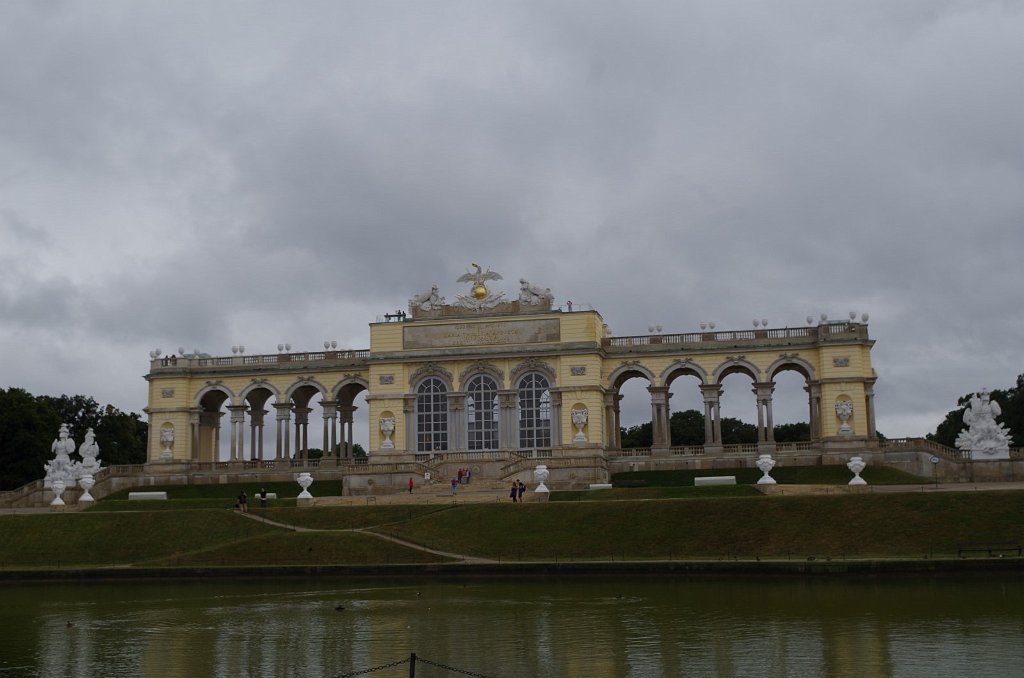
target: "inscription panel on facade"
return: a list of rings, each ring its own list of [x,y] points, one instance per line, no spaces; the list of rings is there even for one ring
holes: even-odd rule
[[[560,340],[560,325],[557,317],[547,319],[523,320],[489,323],[461,323],[430,326],[407,326],[403,328],[403,339],[404,349],[434,349],[439,348],[556,342]]]

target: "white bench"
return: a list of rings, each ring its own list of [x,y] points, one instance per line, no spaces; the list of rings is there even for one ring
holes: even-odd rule
[[[168,499],[166,491],[134,491],[129,493],[128,499],[131,501],[136,500],[166,500]]]
[[[735,476],[707,476],[705,477],[694,477],[694,486],[726,485],[736,485],[736,480]]]
[[[592,490],[608,489],[612,489],[612,484],[608,483],[589,483],[589,489]]]
[[[265,495],[267,500],[273,499],[277,499],[277,494],[275,493],[269,492]],[[252,497],[252,500],[260,501],[261,497],[259,493],[257,493]]]

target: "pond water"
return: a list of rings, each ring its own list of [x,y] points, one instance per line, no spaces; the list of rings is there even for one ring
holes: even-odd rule
[[[253,580],[154,583],[6,584],[0,587],[0,676],[338,676],[405,660],[413,653],[435,664],[416,662],[416,676],[458,676],[434,663],[491,677],[576,676],[640,677],[657,676],[1024,676],[1024,580],[997,578],[765,579],[571,578],[423,580]],[[384,678],[410,675],[409,661],[367,674]]]

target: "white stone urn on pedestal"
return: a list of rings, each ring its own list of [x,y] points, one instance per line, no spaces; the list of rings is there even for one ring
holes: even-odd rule
[[[298,496],[299,499],[312,499],[313,497],[308,489],[314,480],[310,473],[306,472],[302,472],[296,476],[296,482],[302,487],[302,491]]]
[[[847,465],[848,469],[854,474],[854,478],[849,481],[848,485],[867,485],[866,481],[860,477],[860,473],[865,469],[866,464],[861,457],[857,456],[851,458]]]
[[[79,499],[79,503],[88,503],[96,501],[89,492],[95,484],[95,480],[91,474],[86,474],[79,479],[79,485],[83,488],[84,492]]]
[[[534,479],[538,484],[534,491],[538,493],[548,493],[550,492],[545,483],[551,474],[545,465],[537,465],[534,471]]]
[[[573,444],[584,444],[588,441],[583,431],[584,427],[587,426],[589,411],[585,408],[571,410],[571,419],[573,424],[576,428],[577,432],[573,439]]]
[[[759,470],[764,474],[757,482],[757,484],[776,484],[777,481],[769,475],[776,464],[776,461],[772,458],[770,454],[763,454],[758,457],[756,465]]]
[[[396,422],[394,417],[388,416],[380,419],[379,425],[380,431],[384,438],[384,439],[380,447],[382,449],[394,449],[394,444],[391,438],[395,430],[395,426]]]
[[[54,479],[51,483],[51,489],[54,495],[54,499],[50,503],[51,506],[65,506],[65,503],[62,498],[62,495],[66,488],[66,484],[64,480],[60,479]]]

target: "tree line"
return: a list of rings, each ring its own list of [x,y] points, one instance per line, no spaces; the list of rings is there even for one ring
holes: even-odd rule
[[[44,476],[43,464],[51,460],[51,442],[57,438],[61,423],[67,424],[70,436],[76,443],[76,447],[81,444],[88,429],[93,428],[100,451],[99,458],[103,466],[144,463],[146,459],[148,424],[136,413],[126,413],[111,405],[101,405],[91,397],[82,395],[36,396],[22,389],[13,387],[5,390],[0,389],[0,490],[13,489]],[[79,460],[77,450],[71,459]]]
[[[1002,413],[997,419],[998,423],[1006,424],[1012,439],[1010,444],[1014,447],[1024,447],[1024,373],[1017,377],[1015,385],[1007,389],[997,389],[990,391],[990,400],[998,403]],[[949,412],[933,433],[926,435],[928,439],[953,448],[957,436],[965,427],[963,416],[974,393],[968,393],[958,399],[958,407]]]

